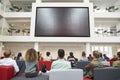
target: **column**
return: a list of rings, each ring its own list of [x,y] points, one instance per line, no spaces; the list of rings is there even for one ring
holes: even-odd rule
[[[39,51],[39,42],[35,42],[34,45],[34,49],[37,51]]]
[[[36,3],[41,3],[43,1],[41,0],[36,0]]]
[[[89,0],[84,0],[84,3],[89,3]]]
[[[4,47],[3,43],[0,43],[0,56],[2,56],[2,48]]]
[[[90,43],[86,43],[86,55],[87,57],[90,53]]]

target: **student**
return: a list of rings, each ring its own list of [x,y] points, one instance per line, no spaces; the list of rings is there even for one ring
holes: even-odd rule
[[[58,52],[58,60],[57,60],[53,62],[51,67],[53,71],[53,69],[58,69],[60,70],[65,69],[71,69],[71,63],[69,61],[65,61],[64,57],[65,55],[65,51],[63,49],[59,49]]]
[[[15,71],[15,73],[19,72],[19,69],[17,64],[16,61],[11,58],[10,59],[11,54],[11,50],[7,49],[5,49],[3,53],[4,54],[4,58],[0,60],[0,65],[9,66],[13,66]]]
[[[22,55],[22,54],[23,53],[19,52],[16,58],[16,60],[20,60],[19,61],[23,60]]]
[[[86,77],[91,78],[93,78],[93,69],[97,67],[103,67],[103,65],[99,59],[100,55],[98,51],[93,51],[93,53],[94,59],[86,66],[85,67],[87,71],[87,73]]]
[[[120,52],[117,52],[117,61],[114,61],[112,65],[114,67],[120,67]]]
[[[75,56],[74,58],[73,52],[70,52],[68,58],[67,56],[67,60],[71,62],[71,66],[74,67],[76,66],[76,61],[77,63]]]
[[[52,60],[52,56],[51,56],[50,52],[46,52],[46,56],[44,60],[47,61],[51,61]]]
[[[82,58],[81,56],[80,61],[88,61],[88,57],[87,59],[86,54],[84,50],[82,53]]]
[[[27,77],[36,77],[38,74],[38,56],[36,51],[34,50],[36,49],[30,48],[32,49],[28,49],[25,55],[25,66],[26,64],[25,75]]]

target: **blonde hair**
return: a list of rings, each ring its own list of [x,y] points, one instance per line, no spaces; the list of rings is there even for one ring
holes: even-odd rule
[[[29,49],[26,51],[25,58],[26,61],[34,61],[38,60],[38,56],[36,50],[32,48],[30,49]]]

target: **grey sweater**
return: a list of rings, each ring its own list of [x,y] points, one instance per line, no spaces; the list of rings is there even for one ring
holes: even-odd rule
[[[37,71],[38,66],[38,62],[36,61],[25,61],[26,69],[25,68],[25,73],[33,73]],[[36,66],[37,66],[37,67],[36,68]]]

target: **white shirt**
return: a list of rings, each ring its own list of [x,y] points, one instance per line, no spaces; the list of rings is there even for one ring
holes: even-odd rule
[[[11,66],[13,66],[15,71],[15,72],[19,72],[19,69],[17,64],[16,61],[11,58],[4,58],[0,60],[0,65]]]

